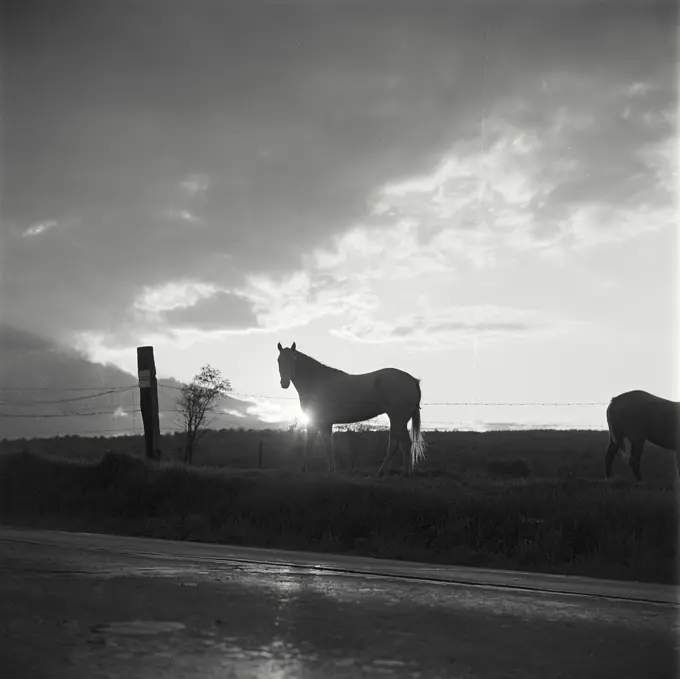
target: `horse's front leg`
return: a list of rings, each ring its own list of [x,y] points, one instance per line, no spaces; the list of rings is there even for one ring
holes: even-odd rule
[[[333,438],[332,425],[328,425],[320,429],[327,459],[327,469],[329,474],[333,474],[336,470],[335,459],[334,441]]]
[[[303,460],[300,469],[301,473],[306,473],[308,471],[309,449],[313,444],[316,436],[318,432],[317,429],[308,425],[305,431],[305,439],[303,453]]]

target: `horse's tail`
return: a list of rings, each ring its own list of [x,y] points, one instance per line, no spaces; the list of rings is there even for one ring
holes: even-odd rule
[[[421,394],[419,380],[416,380],[419,394],[418,403],[413,413],[411,420],[411,438],[412,442],[411,449],[411,464],[414,468],[418,462],[425,459],[425,453],[427,446],[421,431],[420,406],[420,402]]]

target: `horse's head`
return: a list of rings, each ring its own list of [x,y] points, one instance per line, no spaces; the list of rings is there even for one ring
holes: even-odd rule
[[[280,377],[280,383],[282,388],[287,389],[290,385],[291,380],[295,378],[295,372],[298,355],[296,349],[296,344],[294,341],[290,348],[283,348],[279,341],[278,346],[279,353],[278,362]]]

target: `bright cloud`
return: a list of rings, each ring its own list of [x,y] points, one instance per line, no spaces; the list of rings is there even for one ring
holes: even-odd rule
[[[134,308],[143,312],[155,313],[193,306],[199,301],[214,296],[218,291],[215,285],[192,281],[176,281],[153,287],[146,287],[134,303]]]
[[[336,240],[334,249],[319,249],[309,259],[309,267],[344,280],[350,279],[367,283],[377,279],[384,280],[401,280],[418,277],[425,273],[432,274],[436,272],[454,273],[453,263],[446,257],[446,253],[433,243],[420,242],[418,226],[414,220],[404,219],[387,226],[357,226]]]
[[[202,220],[188,209],[170,208],[164,211],[164,215],[170,220],[193,224],[199,224]]]
[[[356,285],[350,280],[337,277],[325,277],[321,275],[312,278],[307,272],[297,272],[291,276],[278,281],[265,277],[251,277],[248,286],[238,292],[251,302],[260,327],[268,331],[303,326],[314,320],[331,315],[340,315],[346,313],[367,313],[377,305],[376,296],[365,286]]]
[[[58,224],[57,220],[46,220],[44,221],[35,223],[26,229],[22,234],[27,237],[32,237],[37,236],[53,228]]]
[[[535,249],[551,250],[557,246],[590,246],[606,242],[621,241],[672,225],[674,209],[669,187],[677,175],[673,160],[675,138],[671,134],[632,150],[626,162],[630,165],[640,164],[636,175],[628,175],[635,202],[626,199],[619,203],[600,198],[591,190],[601,180],[595,176],[600,160],[587,157],[588,149],[578,138],[579,133],[591,126],[593,121],[557,111],[545,134],[525,132],[507,122],[490,122],[486,147],[483,139],[457,145],[431,173],[385,186],[378,195],[379,212],[408,220],[433,237],[430,244],[437,253],[470,259],[479,265],[492,264],[500,251]],[[560,194],[566,197],[569,185],[584,195],[578,201],[575,195],[568,200],[551,205]]]
[[[273,400],[256,396],[248,396],[247,414],[256,417],[261,421],[274,424],[279,423],[294,422],[301,418],[303,414],[300,408],[299,401],[295,395],[291,393],[291,398],[285,399]]]
[[[448,309],[430,309],[420,314],[404,314],[393,320],[370,318],[358,318],[339,329],[330,331],[342,338],[365,343],[401,343],[411,350],[451,349],[493,341],[526,338],[540,334],[546,335],[567,329],[570,324],[537,311],[482,305],[453,307]]]
[[[241,418],[245,418],[246,416],[245,414],[236,410],[232,409],[226,409],[227,408],[223,409],[224,414],[230,415]]]
[[[183,192],[190,198],[201,196],[205,193],[209,186],[209,175],[199,173],[195,173],[190,175],[179,184]]]

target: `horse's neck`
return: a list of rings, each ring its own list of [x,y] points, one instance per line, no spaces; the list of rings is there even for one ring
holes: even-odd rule
[[[306,392],[313,390],[321,383],[342,372],[337,369],[326,366],[311,358],[306,356],[300,356],[295,378],[292,381],[298,391],[301,395]]]

